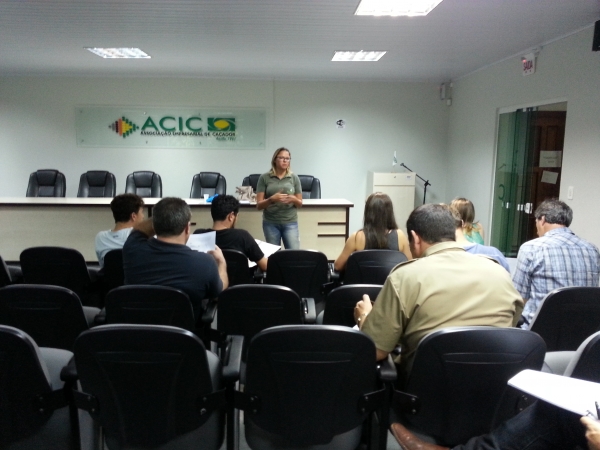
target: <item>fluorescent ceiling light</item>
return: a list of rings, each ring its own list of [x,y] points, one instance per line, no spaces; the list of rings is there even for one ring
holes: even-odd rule
[[[109,58],[114,59],[114,58],[137,59],[150,59],[151,57],[147,54],[138,48],[86,48],[85,49],[103,58]]]
[[[425,16],[439,4],[443,0],[361,0],[354,15],[393,16]]]
[[[353,61],[374,62],[379,60],[387,51],[364,51],[336,51],[333,56],[332,61]]]

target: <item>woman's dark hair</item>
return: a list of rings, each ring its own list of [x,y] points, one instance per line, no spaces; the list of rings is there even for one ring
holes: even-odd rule
[[[365,236],[365,249],[388,249],[387,237],[390,230],[398,229],[394,214],[392,202],[389,196],[381,192],[377,192],[372,194],[367,198],[364,211],[363,229],[362,230]]]

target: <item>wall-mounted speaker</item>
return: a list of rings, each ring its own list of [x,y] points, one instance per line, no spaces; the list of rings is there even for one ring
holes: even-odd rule
[[[592,51],[600,51],[600,20],[596,21],[594,31],[594,33]]]

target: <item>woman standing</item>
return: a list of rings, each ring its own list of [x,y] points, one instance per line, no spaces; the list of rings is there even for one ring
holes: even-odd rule
[[[291,170],[291,154],[288,149],[281,147],[275,151],[272,158],[270,171],[261,175],[257,184],[257,208],[263,211],[263,230],[267,243],[281,245],[282,239],[285,249],[300,249],[297,209],[302,206],[302,192],[300,180]]]
[[[397,226],[394,214],[392,201],[388,195],[380,192],[377,192],[370,195],[367,199],[365,205],[363,224],[363,229],[359,230],[351,235],[348,239],[343,250],[334,263],[334,269],[339,272],[345,269],[348,258],[355,251],[370,249],[386,249],[399,251],[405,254],[408,260],[412,259],[408,241],[404,233]]]
[[[483,228],[479,223],[474,222],[475,216],[475,211],[473,203],[469,200],[465,198],[455,198],[450,205],[451,208],[458,212],[462,221],[462,227],[464,236],[469,242],[484,245],[484,233]]]

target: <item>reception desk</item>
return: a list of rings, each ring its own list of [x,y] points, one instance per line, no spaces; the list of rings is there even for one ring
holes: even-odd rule
[[[59,246],[75,248],[83,254],[86,260],[92,262],[97,260],[94,247],[94,238],[99,231],[110,229],[115,225],[110,208],[111,198],[0,198],[0,255],[7,261],[18,261],[21,250],[34,246]],[[329,260],[334,260],[342,250],[345,242],[349,235],[349,208],[353,207],[353,203],[343,199],[304,199],[302,208],[298,210],[301,249],[316,249],[326,254]],[[262,211],[258,211],[254,205],[242,203],[236,227],[246,229],[255,238],[264,240],[262,229]],[[211,228],[210,204],[201,199],[185,199],[192,209],[192,228]],[[147,216],[151,216],[153,206],[161,199],[153,198],[145,198]]]

